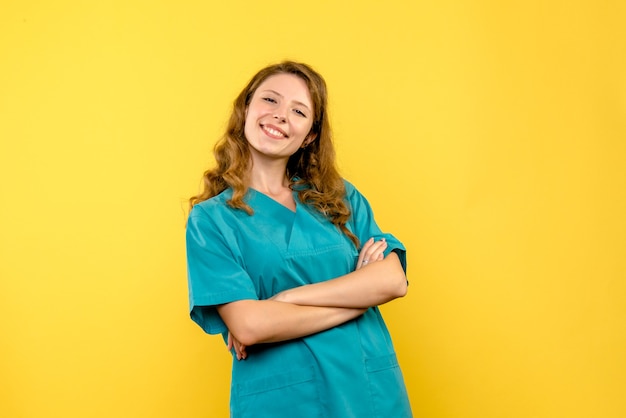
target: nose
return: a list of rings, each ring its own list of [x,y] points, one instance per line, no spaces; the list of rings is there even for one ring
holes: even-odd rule
[[[281,106],[280,107],[276,107],[274,110],[274,116],[273,114],[274,119],[275,119],[280,122],[284,122],[286,121],[286,117],[285,115],[286,110]]]
[[[285,122],[286,120],[285,116],[281,113],[275,113],[273,117],[278,121],[281,122]]]

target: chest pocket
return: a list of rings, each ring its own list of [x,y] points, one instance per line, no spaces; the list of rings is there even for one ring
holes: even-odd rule
[[[298,286],[324,281],[346,274],[354,270],[358,254],[351,242],[338,228],[320,214],[305,205],[298,204],[296,213],[287,213],[283,210],[275,211],[257,212],[241,232],[246,269],[254,283],[260,298],[266,299],[281,291]]]

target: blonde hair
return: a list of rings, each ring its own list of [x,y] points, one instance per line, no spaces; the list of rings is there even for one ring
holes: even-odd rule
[[[247,178],[251,162],[249,147],[244,132],[246,111],[253,95],[261,83],[271,76],[283,73],[296,75],[306,82],[311,98],[314,112],[313,124],[310,133],[317,137],[307,147],[301,148],[289,158],[286,171],[287,176],[290,180],[290,188],[297,191],[300,200],[323,214],[335,225],[359,248],[359,240],[346,226],[351,214],[350,209],[345,201],[346,192],[344,183],[336,168],[335,155],[327,109],[327,93],[326,84],[321,75],[305,64],[288,61],[262,68],[252,79],[233,102],[233,109],[225,133],[214,147],[214,154],[217,166],[204,172],[203,179],[204,188],[201,193],[189,199],[191,207],[220,193],[229,187],[233,190],[232,197],[227,201],[228,205],[252,215],[254,210],[243,201],[247,191]]]

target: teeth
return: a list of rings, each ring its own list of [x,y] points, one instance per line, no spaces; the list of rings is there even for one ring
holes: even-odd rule
[[[264,126],[264,130],[265,130],[272,135],[277,136],[283,136],[285,135],[281,132],[268,127]]]

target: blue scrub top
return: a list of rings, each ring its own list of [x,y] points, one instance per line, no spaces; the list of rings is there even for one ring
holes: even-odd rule
[[[336,278],[354,271],[358,257],[358,251],[347,237],[320,213],[300,201],[295,190],[296,211],[294,212],[262,193],[249,189],[245,201],[255,210],[252,216],[228,206],[225,202],[232,197],[232,190],[228,189],[219,195],[195,205],[190,214],[187,227],[187,249],[189,292],[191,316],[207,333],[227,335],[227,328],[215,309],[217,305],[245,299],[266,299],[286,289]],[[412,417],[411,411],[403,379],[388,330],[377,307],[372,307],[358,318],[318,334],[279,343],[260,344],[247,348],[248,358],[243,361],[233,361],[230,407],[232,417],[299,417],[359,418],[376,417]],[[352,211],[352,216],[347,226],[363,243],[372,236],[377,240],[384,237],[389,245],[385,253],[396,251],[406,272],[405,247],[392,235],[383,233],[376,224],[369,203],[350,183],[345,182],[347,195],[346,199]]]

